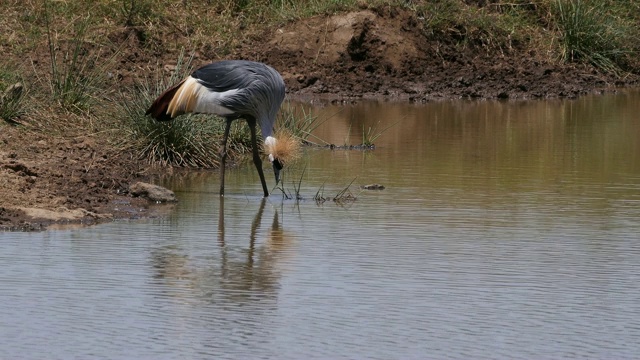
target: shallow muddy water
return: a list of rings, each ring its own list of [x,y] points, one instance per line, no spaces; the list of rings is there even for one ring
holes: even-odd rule
[[[217,172],[171,178],[164,184],[176,191],[180,203],[162,209],[163,217],[136,221],[121,221],[82,229],[0,234],[0,358],[302,359],[545,358],[635,358],[640,351],[640,121],[640,93],[626,93],[568,101],[505,102],[445,102],[422,105],[375,103],[315,108],[318,116],[326,120],[315,135],[335,145],[362,143],[362,128],[377,127],[372,134],[394,124],[380,135],[373,151],[307,149],[301,161],[285,173],[285,192],[294,193],[299,181],[303,201],[283,200],[277,191],[263,202],[258,178],[251,163],[228,172],[225,200],[219,200]],[[355,202],[317,204],[312,198],[317,194],[330,199],[354,181],[349,192],[358,198]],[[358,186],[377,183],[387,187],[380,191],[360,190]]]

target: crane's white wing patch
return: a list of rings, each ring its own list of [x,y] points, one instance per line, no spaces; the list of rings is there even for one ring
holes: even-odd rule
[[[204,113],[213,114],[222,116],[231,115],[233,111],[221,105],[222,100],[237,93],[239,89],[234,89],[222,92],[216,92],[200,84],[198,80],[190,76],[184,82],[180,88],[179,88],[168,106],[167,113],[174,117],[187,112]]]
[[[201,113],[209,113],[223,116],[235,113],[230,109],[221,105],[225,99],[234,95],[239,92],[239,89],[233,89],[222,92],[216,92],[198,83],[197,88],[197,101],[193,110],[194,112]]]

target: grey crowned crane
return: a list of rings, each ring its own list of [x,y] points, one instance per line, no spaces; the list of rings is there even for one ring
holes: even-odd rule
[[[295,141],[291,138],[278,140],[273,135],[276,116],[285,96],[285,85],[280,74],[271,67],[263,63],[241,60],[227,60],[212,63],[199,68],[184,80],[163,92],[153,103],[145,113],[160,121],[167,121],[186,113],[201,113],[218,115],[226,119],[226,125],[220,153],[220,174],[221,178],[220,195],[224,195],[225,164],[227,156],[227,141],[232,121],[241,118],[245,119],[250,129],[253,155],[253,160],[259,175],[265,197],[269,197],[256,138],[256,125],[259,125],[274,172],[277,185],[280,179],[280,171],[289,156],[295,156]]]

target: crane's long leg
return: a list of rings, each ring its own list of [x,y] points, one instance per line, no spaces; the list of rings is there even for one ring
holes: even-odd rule
[[[257,169],[263,189],[264,193],[264,197],[268,197],[269,195],[268,189],[266,183],[262,167],[262,162],[257,144],[256,133],[256,120],[250,118],[246,120],[250,129],[253,154],[253,161]]]
[[[227,142],[230,130],[232,119],[226,119],[226,125],[224,134],[222,142],[222,146],[219,155],[221,160],[220,169],[220,196],[224,196],[224,191],[225,173],[227,153]]]

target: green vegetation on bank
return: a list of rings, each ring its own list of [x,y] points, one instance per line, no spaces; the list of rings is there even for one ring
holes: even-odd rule
[[[164,0],[34,1],[7,0],[0,3],[0,49],[5,55],[0,63],[0,126],[18,123],[30,130],[52,132],[70,136],[89,133],[107,134],[115,146],[132,148],[151,163],[206,167],[217,166],[217,147],[223,128],[221,121],[209,121],[204,116],[186,116],[172,123],[158,123],[143,115],[147,106],[158,93],[190,71],[189,63],[167,70],[160,64],[135,64],[136,52],[126,51],[133,40],[138,50],[153,58],[174,53],[176,60],[182,50],[197,51],[202,58],[223,58],[244,42],[258,37],[266,28],[320,14],[327,15],[366,8],[383,11],[397,7],[412,11],[424,36],[490,53],[513,51],[544,57],[548,60],[592,64],[602,71],[622,76],[628,71],[640,68],[640,2],[632,0],[491,0],[386,0],[288,0],[178,1]],[[314,142],[310,134],[320,123],[313,115],[289,110],[285,104],[279,120],[281,125],[306,142]],[[238,121],[232,132],[230,147],[237,155],[247,152],[248,132],[244,123]],[[137,79],[135,86],[118,86],[119,68],[126,68]],[[371,131],[362,130],[366,142],[376,140]]]
[[[8,68],[0,68],[0,119],[12,124],[17,119],[26,112],[26,106],[24,101],[25,95],[25,91],[22,79],[19,75],[19,73],[11,68],[7,67]]]
[[[223,121],[207,121],[207,117],[203,115],[189,115],[181,117],[178,121],[160,122],[146,115],[146,111],[155,98],[172,85],[178,82],[192,71],[191,58],[185,60],[182,54],[178,59],[176,68],[166,80],[162,75],[161,70],[155,72],[152,80],[148,77],[139,82],[135,90],[129,93],[121,92],[115,99],[122,122],[118,124],[122,129],[124,136],[120,138],[119,147],[136,149],[142,158],[153,164],[201,167],[213,167],[218,165],[216,147],[210,145],[220,139],[223,131]]]

